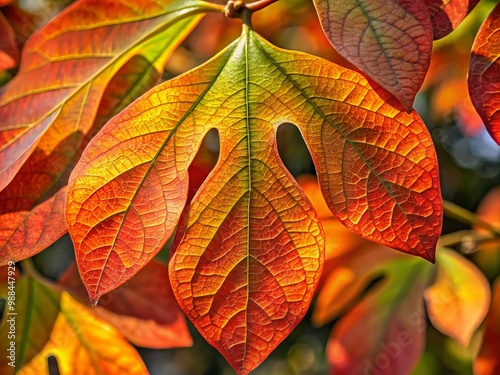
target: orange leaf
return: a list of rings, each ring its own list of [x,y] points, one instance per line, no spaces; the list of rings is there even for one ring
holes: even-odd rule
[[[425,292],[425,297],[430,320],[435,327],[445,334],[455,339],[465,346],[469,344],[471,337],[486,315],[490,301],[490,290],[488,281],[482,273],[470,262],[462,256],[451,250],[442,247],[438,252],[437,271],[437,279]]]
[[[8,291],[14,291],[15,298],[14,305],[6,304],[5,324],[0,331],[0,350],[8,355],[0,355],[0,374],[9,375],[20,369],[34,357],[47,343],[59,312],[59,304],[60,292],[52,287],[41,283],[31,277],[22,277],[17,279],[14,284],[8,283],[9,289],[1,288],[0,297],[8,301]],[[15,329],[13,336],[9,335],[12,325]],[[14,349],[14,355],[10,354],[12,345]]]
[[[337,265],[337,257],[350,252],[368,243],[366,240],[349,230],[334,218],[323,197],[316,178],[312,176],[300,176],[297,180],[306,195],[311,202],[318,215],[324,230],[325,236],[325,262],[330,262]]]
[[[83,137],[92,127],[102,95],[108,83],[116,73],[132,56],[141,55],[151,61],[159,55],[168,55],[200,17],[194,15],[208,10],[211,6],[195,1],[161,5],[151,0],[143,0],[133,6],[119,1],[104,2],[95,0],[86,0],[74,3],[62,12],[52,21],[31,37],[25,46],[18,75],[4,87],[0,97],[0,117],[2,121],[0,129],[0,190],[6,187],[36,148],[46,154],[52,153],[60,143],[66,143],[61,155],[63,167],[67,166]],[[41,178],[53,180],[60,172],[54,168]]]
[[[489,191],[483,198],[477,210],[477,215],[486,222],[496,227],[500,227],[500,186],[496,186]],[[475,229],[484,233],[485,231],[484,229],[477,227]]]
[[[486,328],[482,346],[478,355],[474,363],[474,375],[495,375],[500,373],[500,358],[499,354],[500,350],[500,278],[497,278],[493,286],[491,305],[486,320]]]
[[[183,347],[192,345],[192,340],[187,328],[184,316],[175,299],[168,278],[168,270],[166,266],[153,260],[140,272],[133,278],[119,288],[111,292],[101,299],[101,305],[91,309],[96,316],[110,324],[134,344],[141,347],[154,348],[164,348]],[[72,264],[60,281],[61,285],[83,304],[89,304],[87,293],[78,273],[76,264]]]
[[[469,93],[472,101],[477,111],[481,117],[488,131],[494,140],[500,145],[500,114],[497,109],[500,98],[500,67],[497,61],[500,56],[500,4],[498,4],[484,22],[477,34],[473,45],[468,78]]]
[[[334,48],[344,57],[366,74],[390,92],[401,102],[408,113],[412,111],[413,101],[424,80],[430,61],[432,46],[432,27],[428,12],[423,1],[405,0],[358,1],[354,0],[314,0],[324,31]]]
[[[381,88],[374,88],[359,74],[307,54],[280,50],[269,44],[244,25],[242,36],[209,62],[150,91],[112,119],[90,143],[70,177],[66,213],[82,278],[93,301],[131,278],[157,253],[172,233],[185,206],[188,193],[188,169],[205,134],[213,127],[218,129],[221,143],[219,160],[186,209],[186,220],[170,263],[170,276],[174,293],[183,309],[206,339],[219,350],[239,373],[246,374],[258,365],[286,336],[305,314],[321,272],[323,260],[323,234],[316,214],[300,188],[283,166],[276,148],[276,129],[284,122],[291,122],[299,127],[313,155],[327,201],[344,223],[368,238],[432,259],[441,224],[441,206],[435,154],[429,134],[418,115],[397,110],[394,106],[395,100]]]
[[[54,356],[61,374],[81,375],[88,374],[148,375],[148,371],[141,358],[134,348],[124,340],[122,335],[112,327],[102,321],[75,300],[68,293],[63,292],[61,296],[61,310],[54,324],[49,340],[39,353],[16,374],[21,375],[49,375],[47,360],[48,356]]]
[[[428,10],[431,19],[434,37],[434,40],[440,39],[447,35],[452,31],[459,26],[459,25],[467,15],[475,7],[479,0],[424,0]]]
[[[353,253],[350,258],[339,258],[339,267],[332,272],[319,295],[314,315],[317,323],[322,323],[336,315],[344,308],[354,302],[354,298],[362,292],[374,277],[383,276],[383,280],[374,285],[358,304],[347,313],[334,327],[327,346],[327,358],[330,365],[330,373],[335,375],[390,374],[409,375],[420,357],[425,340],[425,320],[423,307],[422,294],[429,277],[431,267],[421,260],[392,252],[385,248],[372,246]]]
[[[0,11],[0,72],[9,69],[14,68],[17,64],[19,56],[19,52],[16,44],[14,32],[6,19]]]
[[[82,305],[77,302],[66,292],[28,274],[16,279],[15,288],[16,297],[14,305],[7,305],[6,324],[0,330],[0,350],[8,355],[0,356],[0,374],[5,375],[18,374],[49,375],[48,356],[55,356],[61,374],[148,374],[146,368],[137,352],[116,330],[96,317]],[[0,284],[0,298],[8,299],[4,285]],[[8,337],[12,326],[16,327],[14,337]]]
[[[182,39],[182,35],[200,19],[192,17],[182,21],[149,40],[150,44],[143,45],[145,41],[138,43],[142,47],[140,54],[128,56],[122,52],[122,58],[129,58],[117,65],[122,64],[113,76],[105,79],[106,85],[97,102],[88,104],[98,110],[93,118],[82,120],[93,127],[86,129],[78,128],[78,123],[73,124],[63,123],[66,118],[59,118],[53,126],[60,123],[61,127],[54,130],[51,136],[44,137],[10,183],[0,194],[0,264],[12,260],[16,261],[27,258],[43,250],[66,232],[66,226],[64,214],[64,205],[66,194],[66,185],[69,173],[78,160],[82,151],[93,136],[107,120],[156,83],[172,51]],[[145,21],[140,30],[154,34],[154,27]],[[61,22],[75,23],[70,16],[63,17]],[[79,9],[92,6],[82,1]],[[171,16],[165,16],[165,23],[171,22]]]

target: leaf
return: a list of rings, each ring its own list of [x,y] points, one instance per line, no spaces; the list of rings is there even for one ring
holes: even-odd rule
[[[460,25],[463,20],[473,9],[480,0],[423,0],[426,6],[430,16],[434,37],[434,41],[443,38]]]
[[[92,309],[93,314],[113,326],[136,346],[151,348],[168,348],[192,346],[192,340],[187,328],[184,316],[175,299],[168,278],[168,270],[166,266],[153,260],[140,272],[134,278],[101,299],[101,305]],[[62,286],[83,304],[89,304],[87,293],[78,273],[76,264],[72,264],[63,276],[60,282]]]
[[[496,186],[489,191],[483,198],[480,203],[477,210],[477,214],[481,219],[495,227],[500,227],[500,186]],[[482,233],[487,233],[487,231],[479,227],[475,227],[474,229]]]
[[[0,35],[2,36],[0,39],[0,72],[9,69],[14,68],[17,64],[19,56],[19,52],[16,44],[15,37],[14,33],[6,18],[0,12]]]
[[[291,122],[299,127],[311,151],[327,201],[343,223],[370,238],[431,259],[441,224],[441,206],[435,154],[429,134],[418,116],[394,109],[392,97],[380,88],[374,88],[359,74],[307,54],[276,49],[244,25],[242,37],[206,64],[151,90],[110,121],[90,143],[70,177],[66,214],[82,278],[93,301],[131,278],[157,253],[172,233],[185,206],[188,190],[188,168],[206,132],[213,127],[218,129],[221,143],[219,161],[189,205],[186,231],[170,261],[170,276],[174,293],[183,309],[207,340],[219,350],[239,373],[246,374],[258,365],[286,336],[305,314],[321,272],[323,253],[323,234],[314,210],[279,158],[275,141],[276,128],[283,122]]]
[[[350,252],[362,246],[368,244],[366,240],[349,230],[333,217],[331,212],[326,203],[320,191],[316,177],[310,176],[300,176],[297,181],[312,204],[321,222],[325,235],[325,262],[329,262],[337,264],[337,257]],[[326,272],[327,264],[325,263],[324,275]]]
[[[426,300],[429,317],[433,325],[443,333],[455,339],[465,346],[469,344],[473,334],[483,320],[486,315],[490,301],[490,294],[489,283],[483,274],[470,262],[452,250],[441,248],[438,253],[437,265],[438,265],[437,279],[425,292],[424,296]]]
[[[9,366],[13,359],[4,355],[0,356],[0,373],[7,375],[14,373],[14,369],[17,371],[30,361],[46,345],[59,312],[59,304],[60,292],[49,286],[41,283],[31,277],[23,277],[15,281],[15,305],[13,305],[13,310],[6,310],[6,316],[7,322],[0,331],[1,338],[0,345],[1,354],[8,353],[12,342],[15,342],[15,367]],[[15,326],[15,334],[13,340],[8,336],[11,325],[9,318]],[[7,294],[0,296],[7,300]]]
[[[493,10],[483,23],[477,34],[472,47],[472,52],[469,69],[468,80],[469,93],[473,104],[484,123],[492,138],[500,145],[500,120],[497,105],[500,95],[500,68],[497,61],[500,56],[500,5],[496,5]]]
[[[497,278],[493,285],[493,289],[491,303],[488,314],[486,318],[486,327],[482,345],[478,355],[474,363],[474,375],[494,375],[500,373],[500,358],[498,355],[500,348],[500,278]]]
[[[396,97],[402,104],[408,113],[412,112],[413,101],[424,80],[430,61],[433,39],[431,22],[427,10],[423,1],[404,0],[370,0],[366,1],[352,0],[314,0],[315,5],[325,34],[334,48],[344,57]]]
[[[156,35],[157,26],[149,24],[145,21],[140,30],[148,37],[142,41],[128,41],[131,46],[138,43],[141,55],[124,53],[113,66],[118,65],[118,70],[104,80],[100,88],[105,91],[95,94],[100,97],[97,102],[89,101],[89,105],[98,110],[93,118],[82,120],[91,128],[85,129],[81,127],[82,123],[64,123],[68,117],[59,118],[48,131],[30,157],[7,187],[0,194],[0,263],[27,258],[41,251],[54,242],[66,232],[64,209],[67,179],[71,170],[78,160],[82,151],[92,137],[108,119],[156,83],[173,49],[179,44],[186,32],[198,22],[199,17],[191,17],[177,23],[166,30]],[[168,14],[160,17],[167,25],[181,17]],[[98,11],[98,6],[80,2],[82,10],[93,7]],[[72,23],[71,13],[60,21]],[[62,102],[58,104],[65,108],[69,105]],[[97,70],[101,69],[106,77],[105,69],[93,67]],[[87,84],[92,85],[90,77]],[[193,7],[194,3],[185,5]],[[65,63],[71,64],[71,59]]]
[[[39,151],[49,155],[62,142],[68,142],[62,156],[72,160],[72,154],[78,147],[82,137],[92,127],[102,94],[114,74],[134,55],[160,55],[164,49],[171,50],[200,18],[196,14],[211,9],[208,4],[196,1],[179,2],[162,6],[151,0],[142,0],[135,5],[117,1],[105,2],[94,0],[79,1],[70,6],[51,22],[29,39],[24,48],[22,62],[18,75],[5,87],[0,98],[0,117],[3,121],[0,130],[0,155],[1,191],[10,182],[38,145]],[[59,174],[59,170],[51,170],[45,178],[50,180],[49,188]],[[43,191],[47,189],[46,184],[39,188]],[[67,160],[60,162],[67,165]]]
[[[63,292],[61,296],[61,310],[56,320],[49,340],[41,352],[36,355],[27,365],[18,372],[19,375],[49,375],[47,360],[48,356],[54,356],[57,361],[58,367],[61,374],[103,374],[144,375],[149,374],[139,355],[132,346],[125,341],[120,333],[110,326],[99,319],[82,305],[76,302],[68,293]]]
[[[334,327],[328,341],[326,353],[330,369],[329,373],[337,375],[348,374],[396,374],[401,375],[410,374],[420,358],[425,340],[425,319],[423,307],[422,294],[429,278],[431,267],[422,260],[394,253],[385,248],[371,246],[351,254],[350,260],[339,260],[339,267],[329,277],[319,295],[314,314],[318,320],[318,309],[328,309],[330,319],[353,301],[356,296],[377,276],[383,276],[383,280],[374,285],[356,306],[347,312]],[[331,306],[319,302],[328,298]],[[351,278],[346,280],[347,272],[351,272]]]

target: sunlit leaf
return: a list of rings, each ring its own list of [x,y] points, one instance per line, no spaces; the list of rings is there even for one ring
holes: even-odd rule
[[[42,181],[35,181],[41,191],[47,190],[72,158],[82,139],[92,126],[103,91],[115,73],[134,55],[142,55],[147,58],[169,52],[200,18],[194,15],[210,9],[210,4],[195,1],[184,1],[171,4],[160,4],[151,0],[144,0],[134,5],[117,1],[105,2],[94,0],[79,1],[67,8],[55,19],[30,38],[23,51],[22,62],[18,75],[5,87],[0,98],[0,117],[2,121],[0,132],[0,191],[10,182],[37,146],[40,153],[51,154],[62,142],[66,146],[57,150],[61,155],[60,166],[47,171],[42,175],[32,174]]]
[[[331,263],[336,264],[336,258],[355,249],[365,245],[367,241],[346,228],[333,216],[324,199],[320,189],[316,178],[312,176],[300,176],[297,181],[312,204],[317,213],[323,227],[325,235],[325,263],[332,259]],[[327,262],[324,266],[327,267]]]
[[[491,305],[486,320],[486,326],[485,333],[481,349],[474,363],[474,375],[495,375],[500,373],[500,357],[498,354],[500,351],[500,278],[497,278],[493,286]]]
[[[17,278],[15,285],[15,304],[6,309],[6,323],[0,330],[1,337],[0,348],[5,355],[0,356],[0,373],[4,375],[19,374],[50,375],[47,363],[49,355],[55,357],[61,374],[148,374],[140,356],[118,331],[100,319],[76,301],[66,292],[62,292],[58,287],[33,277],[30,273]],[[8,285],[3,278],[0,287],[0,298],[8,300]],[[7,319],[15,319],[15,337],[11,340],[8,335],[12,326]],[[12,343],[15,348],[14,360],[9,357]],[[4,266],[1,271],[7,271]]]
[[[133,278],[119,288],[111,292],[101,299],[100,305],[91,310],[100,318],[113,326],[136,346],[152,348],[162,348],[183,347],[192,345],[192,340],[187,328],[184,316],[175,299],[169,282],[167,266],[153,260],[140,272]],[[90,304],[85,288],[81,281],[76,265],[74,263],[66,272],[61,280],[62,285],[83,304]]]
[[[496,186],[489,191],[483,198],[477,210],[477,214],[481,219],[495,227],[500,227],[500,186]],[[477,227],[475,229],[484,233],[485,231],[484,229]]]
[[[199,19],[198,17],[191,17],[173,25],[167,30],[156,35],[157,21],[151,24],[145,21],[139,25],[141,32],[149,38],[141,41],[133,40],[121,47],[130,48],[136,43],[142,49],[131,54],[122,51],[117,61],[107,68],[90,65],[90,69],[103,70],[103,83],[99,85],[98,100],[89,100],[88,104],[95,113],[89,118],[82,119],[68,124],[63,121],[73,121],[65,117],[58,118],[53,125],[54,129],[44,136],[33,153],[11,182],[0,194],[0,264],[10,260],[21,260],[33,255],[46,248],[66,232],[64,213],[67,180],[70,172],[87,143],[107,120],[156,83],[165,64],[172,51]],[[167,24],[178,16],[171,16],[182,12],[162,14],[163,23]],[[70,12],[61,22],[75,23]],[[105,69],[111,69],[116,64],[118,69],[113,69],[113,75],[105,73]],[[88,78],[89,88],[94,86],[95,78]],[[101,30],[95,23],[89,29]],[[84,2],[80,7],[92,7]],[[66,108],[69,104],[59,103]],[[65,64],[72,63],[70,58]]]
[[[469,91],[473,104],[481,117],[489,133],[496,142],[500,145],[500,114],[497,109],[500,101],[500,67],[497,61],[500,56],[500,4],[498,4],[486,19],[477,34],[473,45],[468,78]]]
[[[424,0],[428,10],[431,19],[434,37],[435,40],[442,38],[458,27],[458,26],[479,1],[480,0]]]
[[[0,349],[3,353],[0,357],[0,373],[6,375],[13,374],[14,370],[18,370],[31,360],[46,344],[49,338],[59,312],[59,304],[60,292],[49,286],[41,283],[31,277],[24,277],[17,280],[14,285],[15,295],[15,304],[11,308],[7,304],[6,315],[7,322],[0,331]],[[8,352],[12,342],[14,342],[15,351],[14,361],[3,354]],[[9,319],[14,323],[15,331],[12,339],[8,336],[11,326]],[[15,368],[8,364],[13,362],[15,363]],[[8,295],[0,296],[7,300]]]
[[[244,374],[256,367],[295,326],[305,314],[321,272],[323,238],[316,214],[300,188],[285,169],[279,157],[275,140],[276,129],[282,122],[291,122],[299,127],[311,151],[327,201],[343,223],[370,239],[431,259],[441,224],[441,204],[435,154],[429,134],[418,115],[394,109],[395,100],[381,88],[373,88],[360,74],[305,54],[276,49],[244,25],[242,37],[205,65],[156,87],[111,120],[90,143],[70,178],[66,214],[82,278],[93,301],[126,281],[143,267],[159,250],[172,233],[186,202],[188,190],[187,170],[206,132],[213,127],[218,129],[221,143],[219,161],[188,207],[187,227],[170,263],[172,287],[181,306],[206,339],[220,351],[239,373]]]
[[[366,74],[394,95],[403,105],[407,112],[411,112],[414,99],[424,80],[430,61],[433,39],[431,22],[424,1],[404,0],[371,0],[367,1],[349,0],[314,0],[324,31],[333,46],[340,54],[359,68]]]
[[[473,334],[485,317],[490,303],[490,290],[488,281],[482,273],[469,261],[454,251],[443,248],[438,251],[437,266],[437,280],[425,291],[425,297],[430,320],[434,326],[444,333],[455,339],[464,345],[468,345]]]
[[[492,238],[492,233],[488,230],[478,226],[473,227],[481,236],[485,236],[485,238],[491,238],[491,240],[473,242],[474,248],[476,251],[472,255],[474,262],[482,271],[488,278],[492,278],[498,275],[498,271],[500,268],[500,237]],[[485,222],[496,228],[500,228],[500,186],[496,186],[489,191],[482,199],[477,209],[476,214]]]
[[[4,70],[10,69],[16,66],[18,61],[19,56],[19,52],[15,40],[15,36],[11,27],[1,12],[0,14],[0,73]]]
[[[349,259],[339,259],[339,268],[329,275],[329,280],[325,284],[319,296],[315,312],[316,319],[322,317],[317,310],[326,309],[331,318],[356,297],[376,277],[384,278],[371,288],[360,302],[347,312],[333,328],[327,347],[327,357],[330,367],[329,373],[337,375],[348,374],[396,374],[401,375],[410,374],[420,357],[425,340],[425,321],[422,294],[428,281],[431,268],[429,264],[420,259],[394,253],[385,248],[372,246],[353,253]],[[320,303],[320,299],[326,300],[331,291],[333,295],[329,298],[331,306]]]
[[[49,375],[47,361],[49,356],[54,356],[61,374],[83,375],[100,374],[147,375],[148,372],[140,356],[131,345],[127,343],[119,332],[96,316],[75,300],[68,293],[62,292],[60,303],[61,309],[54,324],[49,340],[39,353],[16,374],[23,375]]]

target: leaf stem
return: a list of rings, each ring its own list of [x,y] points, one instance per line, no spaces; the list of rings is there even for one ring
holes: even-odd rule
[[[203,4],[204,8],[205,7],[204,11],[209,12],[213,12],[222,13],[224,14],[226,8],[225,7],[225,6],[218,4],[204,1]]]
[[[258,11],[280,0],[261,0],[248,4],[246,4],[246,8],[253,12]]]
[[[455,219],[467,224],[473,225],[487,230],[492,233],[496,237],[500,237],[500,229],[488,223],[482,219],[472,212],[451,202],[444,200],[443,203],[444,212],[447,216]]]
[[[251,13],[258,11],[280,0],[262,0],[256,1],[252,3],[247,4],[242,0],[229,0],[225,7],[225,13],[226,17],[231,18],[241,18],[248,21],[250,17]]]
[[[490,236],[492,235],[481,234],[476,231],[472,230],[463,230],[443,235],[439,239],[437,248],[452,247],[460,244],[460,251],[465,254],[473,253],[477,251],[477,245],[481,243],[485,243],[497,241],[499,240],[499,238]]]

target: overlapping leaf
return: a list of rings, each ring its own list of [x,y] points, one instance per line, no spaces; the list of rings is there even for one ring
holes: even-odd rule
[[[42,350],[48,341],[59,312],[59,307],[60,292],[49,286],[41,283],[31,277],[23,277],[18,279],[14,285],[15,297],[15,304],[10,308],[6,310],[6,316],[7,322],[0,331],[1,338],[0,347],[3,353],[7,353],[10,346],[11,341],[15,341],[15,368],[7,364],[13,361],[5,355],[0,356],[0,372],[5,375],[12,374],[30,362],[35,355]],[[8,320],[13,319],[15,330],[14,340],[8,340],[8,333],[11,325]],[[1,293],[0,298],[8,299],[7,293]]]
[[[424,0],[430,16],[432,24],[434,40],[440,39],[447,35],[456,28],[471,11],[480,0]]]
[[[36,35],[26,46],[26,57],[18,76],[7,88],[0,105],[0,113],[4,115],[0,127],[3,131],[6,149],[20,150],[22,141],[41,128],[44,116],[62,110],[42,132],[48,132],[40,138],[31,138],[38,145],[9,185],[0,194],[0,262],[24,259],[44,249],[66,232],[64,215],[65,187],[69,173],[89,140],[106,120],[156,83],[159,75],[172,51],[198,20],[198,16],[186,17],[206,6],[198,2],[185,2],[170,6],[144,3],[144,10],[112,2],[117,8],[112,13],[106,3],[83,1],[70,8]],[[78,74],[65,74],[63,80],[72,80],[71,89],[66,88],[58,73],[59,69],[78,69]],[[86,51],[90,46],[71,42],[80,38],[94,39],[92,52]],[[58,51],[58,43],[72,47],[74,51]],[[88,18],[79,17],[79,12],[90,13]],[[30,105],[31,111],[21,110],[22,105]],[[107,36],[97,42],[97,37],[102,34]],[[35,91],[29,84],[40,85]],[[10,177],[4,174],[2,181],[7,181]],[[127,39],[121,34],[130,35]]]
[[[331,255],[325,264],[325,273],[313,313],[313,323],[318,326],[326,324],[335,318],[344,315],[332,330],[326,351],[330,369],[330,373],[356,375],[375,373],[386,374],[410,374],[419,358],[425,341],[425,323],[422,294],[430,280],[430,265],[420,259],[413,258],[370,243],[365,240],[355,242],[356,245],[339,252],[337,242],[332,240],[336,233],[326,233],[326,252]],[[320,194],[317,185],[308,183],[304,187],[307,194],[313,201],[317,210],[324,204],[320,198],[312,199]],[[324,215],[322,222],[334,220],[332,216]],[[364,292],[373,282],[377,283],[363,296]]]
[[[469,70],[468,81],[469,91],[473,104],[481,117],[489,133],[496,142],[500,145],[500,119],[498,110],[498,106],[500,102],[500,67],[497,60],[500,56],[500,5],[497,5],[486,19],[477,34],[472,49],[472,53]]]
[[[148,374],[140,356],[118,331],[98,318],[83,306],[77,302],[66,292],[63,292],[28,275],[16,280],[16,303],[13,311],[16,315],[8,315],[7,318],[15,316],[16,325],[15,344],[15,368],[9,365],[10,359],[4,354],[0,359],[0,370],[3,375],[16,374],[50,375],[47,363],[49,356],[55,357],[61,374]],[[0,348],[3,353],[7,353],[11,340],[1,339]],[[6,338],[11,324],[5,324],[0,331],[2,338]]]
[[[323,247],[323,236],[316,214],[301,190],[280,162],[275,141],[275,130],[284,121],[296,124],[306,139],[316,164],[323,191],[331,208],[344,224],[371,239],[431,259],[441,224],[441,202],[434,149],[424,125],[415,113],[407,114],[395,108],[395,100],[382,89],[374,88],[359,74],[309,55],[275,49],[244,25],[242,37],[205,65],[153,89],[111,120],[88,146],[70,178],[66,213],[81,275],[91,298],[96,302],[100,296],[122,284],[141,269],[158,251],[174,230],[186,201],[188,187],[187,170],[206,132],[213,127],[219,130],[221,146],[219,161],[188,207],[186,228],[170,263],[172,287],[181,306],[206,339],[219,350],[239,373],[244,374],[256,367],[295,326],[306,312],[321,271]]]
[[[438,253],[438,265],[437,280],[426,290],[425,295],[429,317],[433,325],[441,331],[466,346],[468,345],[473,334],[485,318],[490,302],[490,288],[487,279],[473,264],[456,252],[443,248]]]
[[[493,286],[491,305],[486,319],[485,332],[482,345],[474,364],[474,375],[494,375],[500,373],[500,358],[498,354],[500,351],[500,278],[497,278]]]
[[[431,265],[422,261],[364,241],[346,251],[336,251],[339,245],[326,234],[326,252],[331,257],[325,261],[325,273],[321,283],[312,319],[315,325],[324,325],[341,316],[331,334],[327,349],[331,373],[356,375],[367,374],[410,374],[419,359],[425,339],[426,320],[423,314],[423,295],[427,297],[429,314],[433,317],[432,321],[438,329],[455,338],[469,335],[482,321],[489,298],[488,288],[483,277],[478,276],[475,266],[459,255],[439,248],[437,267],[438,277],[425,292],[436,271]],[[319,196],[319,188],[306,180],[305,191],[319,211],[324,204]],[[447,286],[455,298],[443,294],[443,284],[447,281],[452,284]],[[443,312],[436,318],[438,303]],[[334,219],[325,215],[322,221]],[[443,329],[443,320],[450,330]],[[478,297],[472,303],[470,296]],[[457,333],[465,327],[465,333]]]
[[[184,316],[175,299],[169,282],[167,266],[153,260],[140,272],[124,285],[103,297],[99,306],[92,309],[96,316],[113,326],[123,335],[134,344],[141,347],[154,348],[162,348],[183,347],[192,345],[192,340],[187,328]],[[83,304],[89,304],[88,296],[80,278],[76,264],[72,264],[60,281],[61,285]]]
[[[359,68],[366,74],[394,95],[402,104],[407,112],[411,112],[414,99],[424,80],[430,61],[433,39],[431,22],[424,1],[404,0],[370,0],[366,1],[350,0],[314,0],[324,32],[334,47],[340,54]]]
[[[353,273],[353,279],[345,288],[336,288],[330,297],[334,300],[350,288],[354,288],[355,297],[375,276],[383,276],[384,280],[377,285],[351,310],[339,321],[332,331],[327,348],[327,355],[331,374],[359,375],[369,373],[394,374],[402,375],[410,374],[420,357],[425,340],[425,321],[422,294],[427,283],[430,271],[429,265],[422,260],[398,254],[392,259],[383,257],[389,249],[378,247],[367,247],[352,257],[344,266]],[[338,276],[338,271],[330,274],[329,279]],[[322,295],[329,293],[330,289],[323,289]]]

